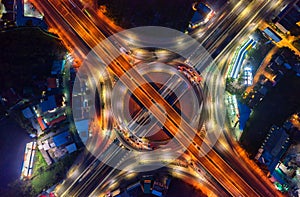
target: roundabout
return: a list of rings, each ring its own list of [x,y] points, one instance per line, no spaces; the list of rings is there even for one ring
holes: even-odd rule
[[[155,170],[168,164],[159,162],[163,160],[177,159],[191,146],[195,146],[198,154],[204,156],[216,142],[220,134],[223,117],[216,114],[217,110],[222,108],[222,96],[216,96],[223,88],[222,83],[217,83],[219,74],[212,69],[207,69],[209,65],[214,66],[213,60],[205,50],[192,38],[185,34],[171,29],[156,27],[147,27],[143,28],[136,28],[118,33],[100,43],[113,51],[107,57],[97,53],[98,47],[91,51],[77,74],[77,81],[75,81],[74,87],[80,86],[83,75],[90,90],[91,105],[89,116],[89,139],[86,145],[89,151],[107,165],[122,170],[126,166],[121,164],[123,157],[134,157],[133,161],[151,158],[155,158],[158,162],[143,167],[143,162],[136,162],[132,170],[144,171]],[[119,51],[111,45],[118,40]],[[191,66],[190,62],[197,62],[196,64]],[[99,103],[94,102],[96,97]],[[158,30],[161,34],[157,35]]]
[[[174,62],[169,63],[155,62],[149,63],[139,63],[134,67],[142,76],[146,78],[149,82],[168,102],[186,121],[191,121],[192,125],[199,125],[198,130],[201,129],[203,122],[199,115],[201,114],[203,109],[204,95],[202,89],[201,78],[199,74],[190,67],[182,63]],[[116,83],[113,89],[112,104],[113,113],[115,114],[116,124],[115,131],[117,131],[118,137],[125,143],[127,148],[132,148],[139,151],[146,150],[154,150],[167,144],[173,137],[164,126],[164,125],[157,120],[138,100],[122,83]],[[166,113],[164,107],[157,102],[156,105]]]

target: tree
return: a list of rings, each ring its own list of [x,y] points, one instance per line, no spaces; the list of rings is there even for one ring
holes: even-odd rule
[[[7,193],[5,195],[9,197],[12,196],[31,196],[31,194],[32,188],[29,180],[22,180],[18,179],[16,180],[10,184],[9,185],[9,189]]]

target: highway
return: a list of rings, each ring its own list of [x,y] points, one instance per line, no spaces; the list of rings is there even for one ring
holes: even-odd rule
[[[66,9],[61,9],[61,13],[63,13],[64,17],[68,18],[73,21],[73,22],[72,26],[75,27],[77,27],[79,29],[81,28],[79,27],[77,22],[75,21],[73,17],[69,15],[66,11]],[[116,73],[119,72],[119,74],[120,72],[119,77],[123,75],[122,71],[118,70],[113,71]],[[90,43],[91,41],[92,43],[93,39],[90,39],[86,37],[83,37],[89,39]],[[130,78],[127,78],[128,81],[131,82]],[[80,29],[84,31],[84,28],[80,27],[82,28]],[[148,100],[150,104],[152,103],[150,102],[152,101]],[[134,83],[133,85],[135,85]]]
[[[196,143],[188,147],[188,150],[207,171],[211,175],[233,196],[245,196],[249,195],[254,196],[266,196],[277,195],[273,188],[269,188],[269,185],[265,186],[261,183],[255,182],[247,182],[239,175],[214,151],[209,152],[208,156],[202,157],[199,156],[199,148],[198,144],[202,144],[202,138],[198,136],[193,139],[193,128],[183,119],[176,112],[170,104],[166,102],[156,90],[145,82],[148,82],[136,72],[126,60],[121,56],[109,66],[110,70],[127,86],[142,103],[146,108],[151,109],[152,114],[159,120],[164,119],[164,115],[161,110],[161,109],[153,105],[153,101],[162,105],[166,110],[169,115],[166,121],[165,126],[178,140],[184,147],[192,141]],[[100,40],[105,38],[105,37],[84,13],[66,1],[65,4],[50,1],[47,4],[45,0],[44,4],[50,13],[48,17],[53,15],[58,12],[68,24],[90,48],[94,49],[95,53],[99,55],[104,61],[109,63],[112,62],[110,54],[114,54],[116,52],[113,46],[104,46],[105,48],[96,47]],[[206,44],[208,50],[217,50],[223,40],[217,39],[218,41]],[[239,28],[229,28],[225,35],[237,32]],[[108,171],[112,172],[107,168],[101,169],[101,175],[105,176]],[[128,76],[128,70],[132,71],[131,76]],[[263,2],[258,7],[263,8]],[[187,130],[192,133],[186,134]],[[75,189],[77,185],[74,189],[76,195],[78,194]],[[104,57],[103,59],[103,54],[109,55]],[[42,3],[35,2],[35,4],[42,4]],[[139,84],[146,84],[140,87]],[[83,189],[89,192],[90,189]],[[235,24],[240,21],[235,22],[230,24]],[[83,186],[87,188],[92,186]],[[84,191],[81,187],[79,190]],[[150,94],[152,98],[148,98]],[[69,191],[73,192],[73,188]],[[134,75],[134,80],[131,79]],[[245,25],[248,21],[246,19]],[[178,130],[181,132],[174,132]]]

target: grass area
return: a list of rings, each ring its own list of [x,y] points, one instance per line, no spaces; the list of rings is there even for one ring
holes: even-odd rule
[[[9,185],[9,189],[5,194],[1,193],[0,196],[6,197],[29,196],[36,196],[41,193],[45,189],[47,189],[56,184],[65,178],[66,173],[72,165],[80,153],[80,151],[75,152],[71,154],[67,155],[59,161],[49,166],[46,164],[40,152],[37,150],[35,157],[34,169],[32,178],[27,180],[22,180],[18,179],[13,182]]]
[[[31,181],[31,195],[35,196],[36,195],[40,193],[43,189],[46,189],[52,186],[64,178],[66,173],[75,160],[79,153],[78,151],[66,156],[60,160],[60,161],[49,166],[47,165],[42,156],[40,152],[38,151],[36,155],[34,167],[33,177]]]
[[[283,124],[286,119],[294,113],[300,111],[300,94],[299,90],[300,84],[300,78],[296,76],[293,71],[288,71],[277,85],[275,88],[271,88],[259,105],[255,108],[248,121],[246,125],[240,140],[241,145],[254,157],[258,149],[261,145],[266,136],[268,131],[273,124],[280,126]]]
[[[35,158],[33,173],[32,177],[33,176],[34,177],[36,176],[41,172],[47,169],[48,166],[43,157],[40,151],[36,151]]]

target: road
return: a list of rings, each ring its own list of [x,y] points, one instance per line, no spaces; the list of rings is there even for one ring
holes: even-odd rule
[[[166,121],[165,126],[183,145],[189,144],[192,139],[190,134],[186,134],[185,132],[193,130],[187,122],[182,120],[183,124],[180,124],[182,119],[167,102],[163,99],[159,93],[146,83],[146,81],[132,68],[133,72],[130,77],[125,74],[131,67],[123,57],[119,57],[109,67],[114,74],[120,78],[122,76],[122,81],[130,90],[134,90],[134,94],[142,103],[146,108],[151,109],[152,114],[159,120],[163,119],[164,115],[159,108],[153,107],[153,100],[157,103],[163,105],[170,116]],[[204,157],[199,157],[199,148],[198,144],[202,144],[202,139],[200,136],[196,136],[193,141],[196,144],[189,146],[188,150],[196,159],[215,179],[218,182],[232,195],[237,196],[241,195],[245,196],[249,195],[254,196],[263,196],[278,195],[269,185],[265,185],[257,180],[254,182],[247,182],[217,154],[214,150]],[[51,10],[49,16],[53,17],[53,13],[59,13],[68,24],[90,48],[94,49],[96,54],[103,58],[103,54],[107,54],[116,53],[116,52],[113,46],[96,47],[100,40],[106,38],[91,21],[81,10],[71,5],[66,0],[65,4],[61,4],[58,2],[51,2],[51,4],[45,2],[42,3],[46,6],[46,10]],[[244,27],[243,24],[247,24],[249,17],[243,18],[243,13],[241,18],[233,16],[235,23],[229,23],[233,26],[223,31],[227,33],[221,33],[215,41],[214,39],[216,35],[209,36],[212,41],[207,42],[204,46],[210,51],[217,50],[222,44],[226,36],[230,38],[231,34],[236,34],[240,29]],[[252,6],[253,10],[261,10],[270,4],[269,3],[271,2],[253,1]],[[110,56],[106,57],[105,61],[110,62]],[[142,87],[137,87],[137,84],[147,84]],[[181,131],[178,136],[175,132],[177,129]],[[131,80],[133,76],[136,84]],[[242,24],[239,28],[234,26],[240,26],[236,24]],[[107,170],[103,170],[105,175]],[[240,10],[248,10],[242,8]],[[151,94],[151,98],[147,96]],[[223,32],[222,28],[220,32]]]

